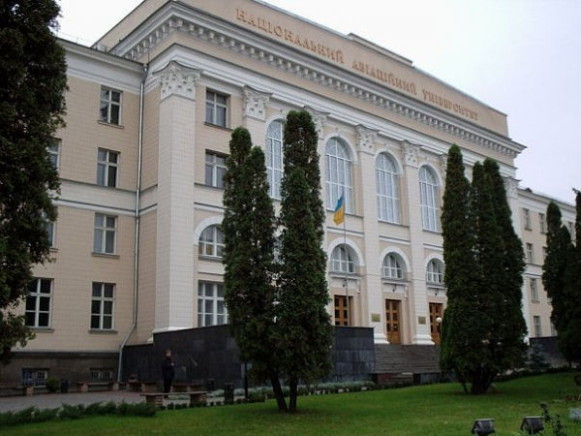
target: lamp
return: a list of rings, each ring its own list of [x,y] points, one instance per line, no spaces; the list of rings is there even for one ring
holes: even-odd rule
[[[397,290],[397,284],[394,284],[392,289],[392,293],[393,292],[395,293]]]
[[[529,416],[524,418],[521,424],[520,430],[522,430],[529,435],[536,434],[544,430],[543,419],[539,416]]]
[[[484,419],[478,419],[474,422],[471,433],[480,436],[486,436],[493,433],[496,434],[494,424],[494,420],[490,418]]]

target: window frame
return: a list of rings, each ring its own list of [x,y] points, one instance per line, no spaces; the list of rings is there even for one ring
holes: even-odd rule
[[[332,137],[327,142],[325,149],[326,192],[326,204],[327,210],[334,210],[341,195],[344,196],[345,213],[350,214],[354,213],[353,184],[353,161],[350,150],[346,142],[342,139],[338,137]]]
[[[54,169],[59,172],[60,168],[60,164],[61,150],[62,140],[59,138],[51,138],[51,142],[46,148],[47,154],[50,162]]]
[[[348,244],[338,244],[333,250],[330,257],[330,269],[332,273],[339,274],[356,275],[358,272],[358,261],[357,256],[353,249]]]
[[[401,224],[401,206],[399,183],[400,174],[395,159],[387,153],[381,153],[377,156],[375,169],[376,173],[376,190],[378,214],[378,220],[396,224]]]
[[[539,296],[537,280],[536,278],[529,278],[529,287],[531,299],[532,302],[538,303],[540,300],[539,301]]]
[[[99,213],[95,213],[94,224],[94,230],[93,253],[108,255],[116,255],[117,238],[118,216],[110,215]],[[112,234],[112,249],[108,250],[109,241],[108,236]],[[109,226],[108,220],[113,219],[113,227]],[[103,224],[99,225],[97,221],[102,217]]]
[[[399,254],[392,252],[386,254],[382,263],[382,278],[389,280],[404,280],[406,274],[403,260]],[[395,272],[395,275],[392,273]]]
[[[225,301],[224,300],[224,288],[223,283],[202,280],[198,282],[198,318],[197,316],[198,327],[203,327],[227,324],[228,322],[228,313]],[[208,311],[209,306],[211,306],[211,310]],[[207,290],[210,290],[209,296]],[[221,307],[222,312],[219,311]]]
[[[97,185],[107,187],[116,188],[118,184],[120,156],[120,152],[103,148],[98,148],[97,157]],[[111,172],[113,172],[113,180],[111,180]],[[110,160],[114,155],[115,161]],[[102,154],[104,154],[106,158],[102,159]]]
[[[425,165],[420,168],[419,173],[420,203],[422,226],[423,230],[434,232],[440,232],[440,184],[437,176],[435,172],[431,167]]]
[[[547,228],[546,215],[543,213],[539,213],[539,223],[540,233],[542,234],[546,234]]]
[[[542,321],[540,316],[534,314],[533,319],[533,327],[535,336],[533,337],[542,337]]]
[[[52,313],[52,301],[54,289],[54,279],[50,278],[36,277],[30,282],[25,302],[25,325],[34,329],[51,329]],[[43,288],[43,283],[48,283],[48,292],[42,292]],[[42,306],[45,299],[48,303],[48,308],[43,310]],[[46,315],[46,321],[40,323],[41,315]],[[29,322],[29,314],[33,314],[34,318],[32,323]],[[35,307],[28,307],[33,305]]]
[[[205,109],[205,123],[212,125],[227,128],[229,121],[229,116],[228,112],[229,104],[229,95],[209,89],[206,90]],[[219,119],[219,108],[223,116],[223,124]],[[220,97],[223,98],[223,102],[218,101]]]
[[[214,224],[206,227],[201,233],[198,242],[198,253],[200,257],[208,259],[223,259],[224,241],[224,237],[223,232],[218,224]],[[210,252],[208,255],[208,248]]]
[[[103,123],[118,126],[122,126],[122,111],[123,91],[105,86],[101,86],[100,91],[99,121]],[[118,102],[113,98],[113,94],[118,95]],[[116,116],[113,110],[115,106],[117,109]],[[105,109],[106,113],[103,113]]]
[[[433,258],[427,263],[426,268],[426,283],[431,286],[444,286],[445,267],[442,261],[438,259]]]
[[[267,175],[269,186],[269,193],[270,197],[276,200],[281,200],[281,187],[284,171],[284,122],[281,120],[274,120],[268,126],[266,134],[266,140],[265,161],[267,169]]]
[[[115,328],[115,304],[116,284],[112,283],[98,282],[92,282],[91,293],[91,303],[90,326],[90,330],[99,331],[113,331]],[[110,324],[107,328],[105,322],[108,318]],[[98,303],[98,311],[95,311],[95,303]],[[107,296],[106,290],[110,290],[110,296]],[[96,319],[98,326],[94,326],[94,320]],[[99,291],[99,295],[95,295],[97,290]]]
[[[226,172],[226,162],[227,156],[206,149],[205,156],[205,177],[204,182],[205,186],[216,187],[214,188],[224,189],[224,176]],[[221,163],[217,160],[220,159],[224,162]],[[208,183],[209,179],[210,175],[210,183]]]
[[[523,212],[523,217],[524,223],[523,223],[525,231],[526,230],[532,230],[532,226],[530,214],[530,210],[527,208],[522,208]]]
[[[525,249],[527,262],[530,264],[534,264],[535,262],[534,249],[534,245],[531,243],[527,243],[529,242],[525,243]]]

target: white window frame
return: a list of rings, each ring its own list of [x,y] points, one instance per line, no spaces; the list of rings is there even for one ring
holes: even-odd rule
[[[48,369],[28,368],[22,368],[22,385],[24,386],[45,387],[49,372]]]
[[[537,279],[535,278],[529,278],[529,286],[531,298],[532,303],[533,302],[539,302],[539,294],[538,290]]]
[[[269,186],[269,194],[271,198],[279,200],[281,199],[281,186],[284,169],[284,123],[280,120],[274,120],[268,125],[266,136],[266,151],[265,156],[266,160],[267,174]]]
[[[524,228],[527,230],[531,230],[532,228],[531,223],[530,210],[526,208],[521,209],[523,210]]]
[[[228,322],[228,315],[226,306],[224,300],[224,291],[223,284],[221,283],[205,281],[199,281],[198,286],[198,327],[227,324]]]
[[[205,157],[205,185],[208,186],[224,189],[224,182],[223,178],[226,171],[226,161],[227,157],[221,154],[206,150]]]
[[[46,328],[50,328],[51,324],[52,300],[54,280],[49,278],[34,278],[29,285],[28,294],[26,298],[25,309],[25,314],[26,324],[28,327],[41,329]],[[48,301],[48,309],[42,309],[42,301]],[[29,318],[32,314],[33,318],[32,322],[29,322]],[[46,288],[48,285],[48,292],[46,292]],[[45,320],[41,322],[41,317]]]
[[[51,142],[47,147],[47,153],[50,161],[55,170],[59,171],[60,167],[61,140],[57,138],[52,138]]]
[[[400,280],[404,280],[405,272],[404,265],[403,261],[399,255],[395,253],[388,253],[385,257],[382,266],[382,275],[384,279]]]
[[[539,213],[539,223],[540,231],[542,234],[546,234],[547,227],[546,216],[544,213]]]
[[[526,252],[527,262],[531,264],[534,264],[535,259],[534,256],[534,247],[532,243],[526,243]]]
[[[422,226],[424,230],[436,232],[439,232],[440,198],[440,189],[437,177],[433,169],[427,166],[422,166],[419,171],[420,195],[420,202],[422,222]]]
[[[97,183],[99,186],[112,187],[117,187],[118,182],[120,153],[119,152],[102,148],[98,148],[97,159]]]
[[[114,283],[92,282],[91,299],[91,307],[90,330],[114,330],[115,295],[116,291],[116,286]],[[97,321],[97,326],[93,325],[95,320]]]
[[[93,252],[100,254],[116,254],[117,226],[117,216],[107,215],[106,214],[96,213],[94,221],[94,237]],[[111,242],[111,237],[112,239],[112,245]]]
[[[534,337],[542,337],[542,326],[541,317],[536,315],[534,316],[533,317],[533,321]]]
[[[206,92],[206,123],[222,127],[227,127],[228,123],[228,105],[229,99],[228,95],[207,89]],[[218,119],[222,114],[223,120]]]
[[[115,125],[121,125],[121,119],[122,113],[121,109],[122,105],[122,91],[103,86],[101,88],[100,97],[99,120],[104,123]],[[116,114],[114,109],[115,107],[117,109]],[[117,99],[113,97],[118,95]]]
[[[426,281],[428,284],[442,286],[444,285],[444,266],[443,262],[438,259],[431,259],[428,263],[426,269]]]
[[[342,139],[335,137],[328,140],[326,146],[325,155],[327,195],[327,203],[326,205],[328,210],[334,210],[338,200],[343,194],[346,213],[353,213],[354,207],[353,202],[352,161],[348,146]]]
[[[331,272],[335,273],[344,274],[356,274],[358,265],[357,261],[357,257],[353,250],[347,244],[341,244],[334,248],[331,257]]]
[[[201,233],[198,244],[198,250],[200,257],[221,259],[224,246],[224,236],[222,231],[218,225],[212,225],[205,228]]]
[[[389,223],[400,224],[401,220],[400,215],[399,176],[396,162],[391,156],[386,153],[380,153],[376,160],[376,175],[377,197],[378,219]]]

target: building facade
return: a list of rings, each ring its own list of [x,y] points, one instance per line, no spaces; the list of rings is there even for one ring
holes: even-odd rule
[[[125,345],[147,343],[154,333],[228,323],[222,284],[222,213],[223,177],[231,131],[241,125],[249,130],[254,143],[265,149],[272,199],[279,205],[282,170],[282,124],[289,110],[306,109],[313,115],[318,132],[323,195],[327,214],[325,247],[328,257],[329,311],[335,324],[373,327],[376,343],[432,345],[439,343],[440,324],[446,304],[440,216],[447,150],[456,142],[462,149],[469,174],[473,164],[490,156],[501,165],[516,228],[529,255],[523,295],[523,310],[531,336],[551,336],[550,307],[540,279],[544,241],[542,217],[549,199],[517,187],[515,160],[525,147],[509,138],[506,115],[415,68],[411,61],[352,34],[345,36],[257,0],[145,0],[91,48],[63,41],[68,63],[67,125],[48,148],[61,176],[62,190],[56,201],[60,217],[51,227],[54,261],[37,267],[29,298],[20,308],[37,335],[4,370],[5,379],[32,379],[39,385],[48,376],[93,379],[115,377],[119,354]],[[345,193],[346,215],[345,225],[335,226],[331,215],[340,194]],[[574,208],[560,203],[566,220],[574,221]]]

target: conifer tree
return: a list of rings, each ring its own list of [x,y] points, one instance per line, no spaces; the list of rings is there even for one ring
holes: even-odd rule
[[[59,7],[54,0],[5,0],[0,5],[0,122],[0,236],[0,361],[8,363],[11,348],[20,342],[23,347],[32,336],[30,330],[25,326],[24,317],[14,315],[10,310],[26,296],[28,284],[31,278],[31,266],[48,260],[50,246],[46,232],[47,221],[55,221],[56,211],[49,194],[50,190],[56,191],[59,187],[58,174],[51,164],[46,149],[57,129],[64,125],[63,116],[65,108],[66,74],[65,53],[52,32],[57,26]]]
[[[311,117],[306,111],[288,113],[285,131],[285,171],[282,183],[282,203],[280,220],[282,228],[281,268],[278,287],[277,324],[276,328],[281,366],[290,387],[289,412],[297,412],[297,388],[300,381],[308,383],[326,376],[331,368],[330,354],[332,342],[332,329],[326,307],[329,301],[326,277],[326,256],[322,248],[323,226],[324,213],[320,196],[320,175],[316,150],[317,136]]]

